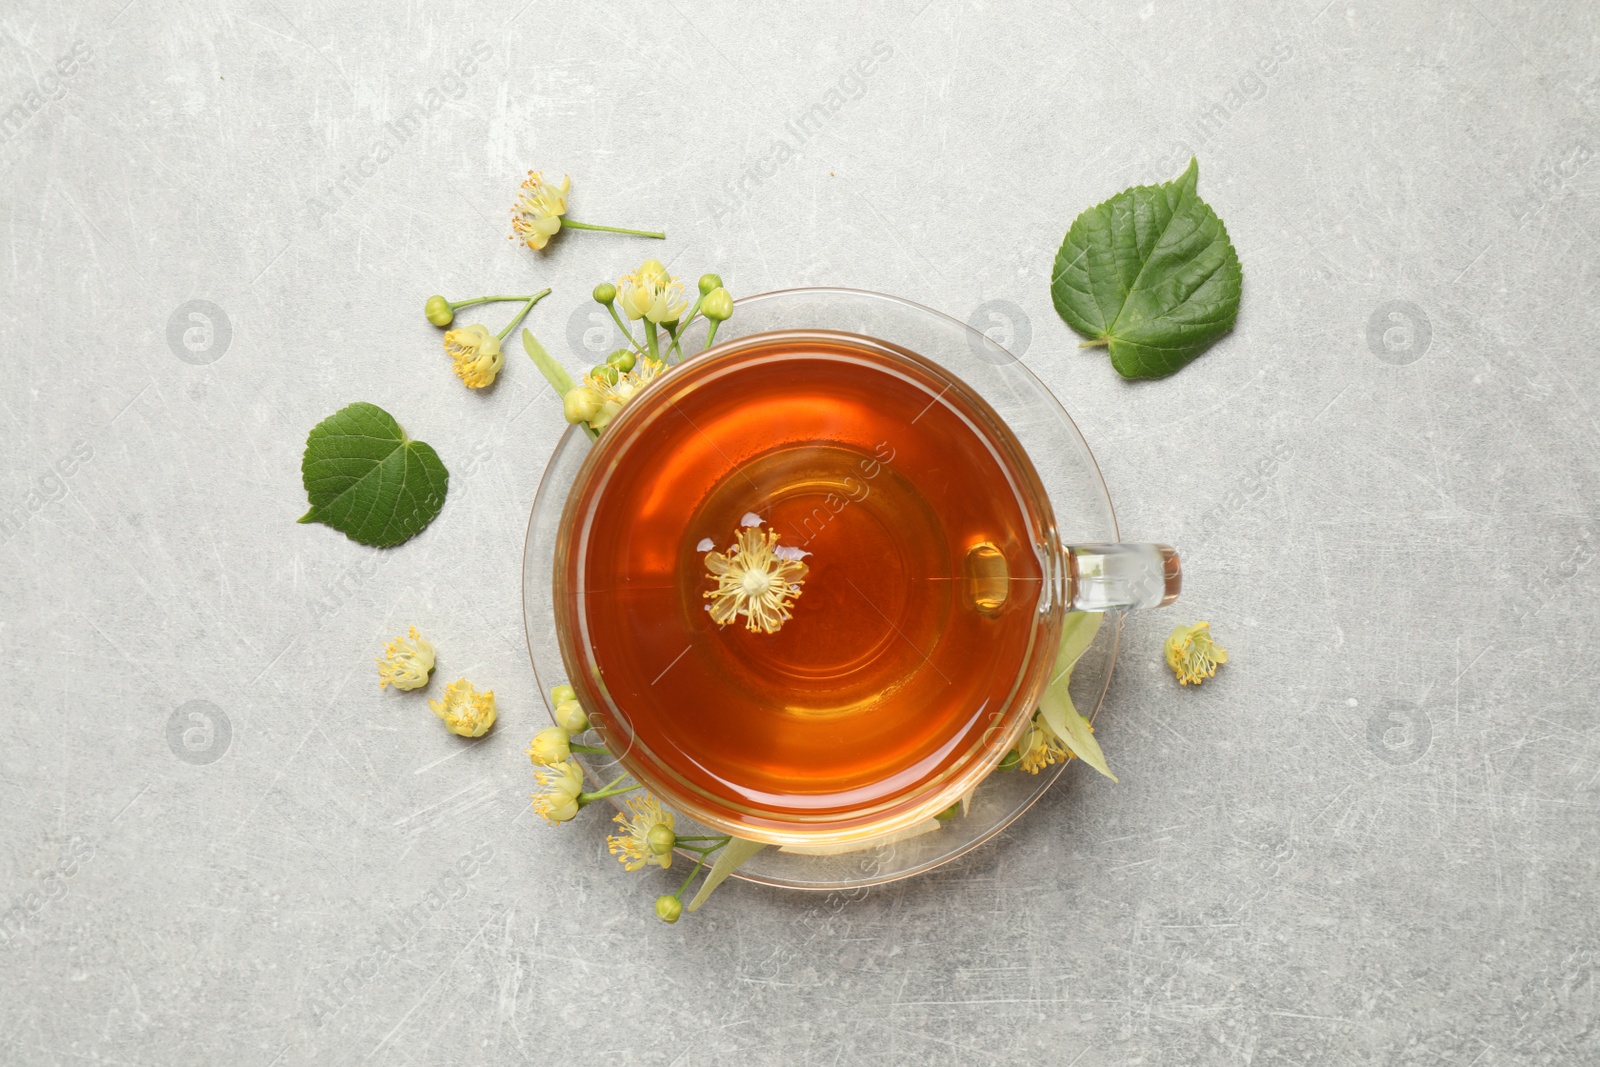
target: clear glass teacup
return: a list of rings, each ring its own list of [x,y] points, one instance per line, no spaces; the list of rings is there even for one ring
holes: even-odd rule
[[[676,367],[630,402],[585,456],[561,505],[551,576],[556,637],[567,675],[605,744],[627,770],[671,807],[710,828],[771,843],[813,845],[875,839],[921,824],[971,792],[1017,741],[1049,680],[1065,613],[1162,606],[1177,596],[1181,571],[1172,548],[1147,544],[1062,544],[1051,494],[1013,425],[1030,415],[1005,389],[1009,354],[969,344],[970,366],[944,342],[937,355],[872,336],[869,300],[860,329],[783,329],[740,306],[746,330]],[[987,397],[968,378],[988,383]]]

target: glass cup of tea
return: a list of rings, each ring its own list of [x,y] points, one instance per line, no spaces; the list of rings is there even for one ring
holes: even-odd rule
[[[838,295],[826,330],[792,322],[805,303],[750,309],[744,331],[685,361],[629,402],[581,460],[556,523],[551,594],[561,661],[594,727],[624,768],[668,805],[709,828],[772,844],[815,845],[871,840],[914,826],[951,806],[990,773],[1026,727],[1052,669],[1065,613],[1160,607],[1177,597],[1182,573],[1174,550],[1155,544],[1062,544],[1055,504],[1013,423],[1028,427],[1027,391],[1008,391],[1007,376],[1030,375],[994,342],[968,344],[969,365],[942,339],[913,347],[874,336],[872,316],[886,298],[861,293],[860,322],[838,312],[855,298]]]

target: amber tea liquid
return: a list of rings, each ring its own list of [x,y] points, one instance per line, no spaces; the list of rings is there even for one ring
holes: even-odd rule
[[[654,388],[667,393],[606,432],[627,435],[587,498],[569,506],[577,541],[556,590],[575,607],[577,637],[592,648],[599,677],[578,685],[596,696],[595,723],[627,763],[733,821],[752,809],[821,825],[894,806],[896,799],[944,781],[994,739],[996,714],[1010,700],[1034,645],[1042,581],[1026,500],[1031,468],[986,436],[983,423],[930,367],[911,367],[871,347],[811,340],[742,353],[738,359],[676,369]],[[746,514],[758,515],[810,567],[787,622],[773,634],[714,624],[707,610],[706,544],[725,551]]]

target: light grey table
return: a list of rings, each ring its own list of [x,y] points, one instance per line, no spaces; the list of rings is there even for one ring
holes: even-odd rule
[[[0,14],[4,274],[0,617],[6,731],[0,775],[0,1062],[22,1064],[595,1063],[1583,1064],[1600,1058],[1597,987],[1596,493],[1599,8],[1579,3],[1187,5],[1157,2],[627,5],[189,4],[12,0]],[[935,875],[845,899],[730,885],[700,914],[669,928],[649,912],[660,885],[609,860],[597,819],[554,830],[528,814],[525,743],[542,712],[524,647],[517,580],[526,515],[562,416],[520,351],[487,396],[459,388],[420,309],[425,296],[555,287],[528,324],[571,364],[583,363],[589,288],[655,252],[688,278],[716,269],[737,294],[802,284],[849,284],[909,296],[976,323],[1016,349],[1075,415],[1102,465],[1127,537],[1172,540],[1186,551],[1188,585],[1177,613],[1133,619],[1100,728],[1120,786],[1077,772],[1005,836]],[[1191,153],[1245,263],[1244,305],[1236,332],[1171,380],[1129,385],[1060,323],[1046,295],[1052,253],[1075,213],[1136,181],[1172,177]],[[441,452],[454,474],[445,511],[420,539],[384,555],[306,525],[298,462],[308,428],[356,398],[380,403]],[[495,688],[502,724],[475,746],[445,734],[421,701],[378,692],[371,660],[384,638],[414,622],[440,645],[440,671]],[[576,218],[666,228],[666,243],[566,232],[540,257],[507,241],[507,208],[527,167],[573,175]],[[1210,619],[1232,661],[1203,689],[1180,691],[1159,661],[1162,636],[1177,619]]]

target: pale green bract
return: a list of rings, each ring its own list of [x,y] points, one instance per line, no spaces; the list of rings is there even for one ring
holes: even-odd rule
[[[1125,378],[1160,378],[1181,369],[1235,325],[1240,299],[1243,272],[1222,220],[1197,194],[1198,163],[1193,159],[1179,178],[1159,185],[1133,187],[1082,213],[1071,226],[1056,257],[1051,286],[1052,299],[1060,316],[1092,345],[1107,345],[1113,366]]]
[[[302,463],[303,483],[312,508],[298,521],[324,523],[362,544],[389,548],[407,541],[431,523],[442,508],[448,488],[448,472],[432,446],[409,439],[393,416],[373,404],[357,401],[326,418],[309,433]]]
[[[749,858],[765,848],[765,844],[734,837],[722,848],[699,890],[686,907],[689,912],[695,912],[721,883]]]
[[[1103,620],[1103,613],[1075,612],[1066,617],[1051,680],[1040,699],[1040,711],[1046,723],[1080,759],[1114,782],[1118,780],[1109,770],[1103,753],[1090,728],[1089,722],[1076,710],[1068,691],[1073,667],[1092,642]]]

